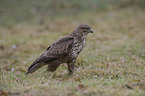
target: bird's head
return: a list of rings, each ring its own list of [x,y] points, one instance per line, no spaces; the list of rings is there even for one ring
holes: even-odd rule
[[[84,25],[84,24],[79,26],[74,30],[76,34],[80,35],[85,36],[89,33],[93,33],[92,28],[90,26],[86,25]]]

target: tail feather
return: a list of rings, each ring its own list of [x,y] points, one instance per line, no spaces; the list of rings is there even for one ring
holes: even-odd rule
[[[46,56],[41,57],[43,55],[40,56],[41,58],[37,59],[31,64],[26,73],[26,74],[31,73],[32,73],[44,65],[46,65],[46,63],[50,62],[58,58],[54,58],[50,57],[52,58],[44,57]],[[41,61],[39,60],[41,59]],[[42,63],[42,61],[43,61],[43,62]]]
[[[34,61],[30,67],[28,69],[26,73],[26,74],[31,73],[32,73],[44,65],[41,61]]]

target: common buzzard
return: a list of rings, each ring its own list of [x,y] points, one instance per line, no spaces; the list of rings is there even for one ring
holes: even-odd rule
[[[66,36],[59,38],[58,40],[48,47],[46,51],[38,58],[34,61],[28,69],[26,73],[26,74],[31,73],[32,73],[44,65],[48,65],[48,69],[46,70],[54,72],[59,66],[59,65],[63,63],[67,63],[68,67],[68,74],[70,75],[74,72],[74,68],[76,60],[77,57],[84,47],[86,39],[87,34],[89,33],[93,33],[93,31],[92,31],[90,26],[86,25],[83,24],[83,25],[78,26],[72,33]]]

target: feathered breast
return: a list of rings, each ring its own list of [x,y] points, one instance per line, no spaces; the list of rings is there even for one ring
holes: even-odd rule
[[[74,42],[74,46],[72,50],[74,50],[72,52],[74,57],[77,57],[84,47],[85,45],[85,40],[87,39],[82,37],[81,39],[82,39],[80,43],[78,40],[75,40]]]

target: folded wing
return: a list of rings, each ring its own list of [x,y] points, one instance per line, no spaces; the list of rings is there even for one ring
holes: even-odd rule
[[[28,69],[29,70],[25,73],[32,73],[47,63],[48,63],[54,60],[64,56],[68,54],[69,54],[69,53],[71,50],[74,44],[74,38],[70,36],[65,36],[59,39],[50,46],[47,48],[47,49],[39,58],[34,61]]]

